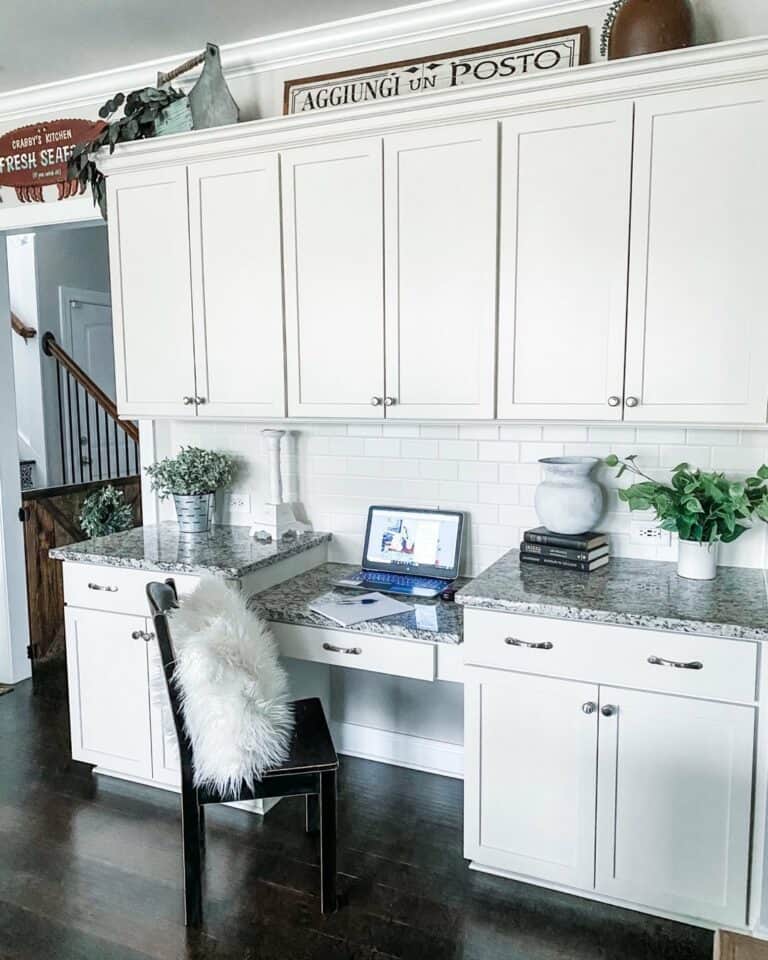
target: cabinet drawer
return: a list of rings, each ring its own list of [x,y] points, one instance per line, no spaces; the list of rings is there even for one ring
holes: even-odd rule
[[[65,562],[63,566],[64,592],[66,606],[146,616],[149,610],[145,591],[147,583],[154,581],[163,581],[172,575],[180,594],[190,592],[197,584],[200,579],[194,576],[169,574],[158,571],[141,571],[79,563]]]
[[[272,623],[271,628],[278,642],[281,656],[386,674],[430,681],[435,679],[436,668],[435,647],[431,644],[392,638],[379,635],[367,635],[359,633],[287,624]]]
[[[479,610],[465,609],[464,659],[467,664],[700,697],[747,702],[755,701],[757,673],[757,643],[658,631]]]

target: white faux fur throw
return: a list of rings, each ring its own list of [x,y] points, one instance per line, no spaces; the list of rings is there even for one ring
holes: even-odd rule
[[[205,577],[193,593],[182,600],[180,608],[172,611],[171,630],[176,662],[174,681],[180,691],[186,729],[193,748],[195,786],[205,785],[226,792],[261,779],[263,772],[285,760],[293,726],[293,714],[288,698],[287,676],[278,661],[275,642],[267,624],[247,608],[245,597],[220,579]]]

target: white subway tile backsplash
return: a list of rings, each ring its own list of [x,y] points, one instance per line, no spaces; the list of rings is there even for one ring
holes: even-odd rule
[[[480,441],[479,445],[478,456],[480,460],[501,461],[508,462],[519,461],[520,455],[519,444],[515,442],[503,441],[493,442],[495,441],[485,442]]]
[[[439,443],[439,457],[451,460],[473,460],[477,459],[478,453],[478,443],[475,441],[461,440],[441,440]]]
[[[460,509],[467,513],[468,531],[464,573],[478,573],[519,541],[522,531],[539,524],[533,505],[537,485],[541,477],[540,458],[559,454],[604,457],[609,453],[638,454],[638,465],[656,479],[668,480],[671,467],[683,461],[741,476],[756,469],[768,456],[768,430],[721,430],[708,426],[693,428],[629,426],[625,424],[425,424],[371,421],[345,424],[316,422],[291,425],[292,447],[285,443],[283,462],[285,489],[300,501],[315,527],[329,529],[335,534],[331,558],[359,563],[367,508],[374,502],[393,502],[414,507]],[[182,443],[234,451],[241,466],[235,489],[249,494],[253,509],[268,496],[267,458],[261,431],[270,424],[163,421],[156,424],[158,458],[176,452]],[[614,555],[675,560],[677,547],[641,546],[630,541],[631,513],[618,499],[617,489],[635,481],[629,474],[617,481],[616,470],[602,466],[594,473],[606,489],[606,512],[600,526],[610,533]],[[768,542],[768,525],[759,523],[735,543],[721,548],[721,563],[762,567]],[[235,523],[250,523],[248,514],[234,513],[228,518]],[[161,518],[173,517],[172,505],[161,504]]]

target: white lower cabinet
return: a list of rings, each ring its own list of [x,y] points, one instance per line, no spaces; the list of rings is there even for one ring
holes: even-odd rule
[[[465,699],[465,855],[479,863],[569,886],[586,887],[593,885],[595,825],[598,687],[588,684],[474,668],[466,670]],[[583,704],[592,703],[592,714],[583,713]]]
[[[149,622],[143,617],[68,607],[66,611],[66,638],[72,754],[74,759],[94,764],[114,772],[147,779],[152,778],[152,757],[150,731],[150,701],[148,693],[148,645],[143,638]]]
[[[755,710],[750,703],[730,703],[489,668],[491,664],[465,667],[465,854],[479,868],[512,874],[531,881],[562,886],[658,912],[736,927],[747,924]],[[572,624],[549,621],[552,641],[532,651],[542,657],[558,649]],[[480,637],[475,635],[488,621],[470,616],[465,623],[468,646],[477,648]],[[507,615],[511,634],[517,617]],[[669,666],[670,675],[689,672]],[[595,681],[606,679],[597,666]],[[712,661],[703,654],[704,672]]]
[[[728,925],[743,925],[746,920],[755,710],[747,706],[704,701],[651,693],[600,687],[596,888],[600,894]]]

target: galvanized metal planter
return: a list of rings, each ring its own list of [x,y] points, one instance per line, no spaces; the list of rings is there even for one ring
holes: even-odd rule
[[[206,533],[209,529],[214,503],[214,493],[194,495],[173,495],[180,532],[186,534]]]

